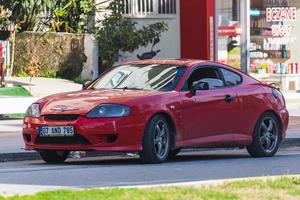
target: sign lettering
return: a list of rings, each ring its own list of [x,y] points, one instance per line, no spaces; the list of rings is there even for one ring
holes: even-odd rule
[[[296,21],[297,15],[297,8],[295,7],[274,7],[270,8],[266,8],[266,21],[269,22],[283,22],[292,21]]]

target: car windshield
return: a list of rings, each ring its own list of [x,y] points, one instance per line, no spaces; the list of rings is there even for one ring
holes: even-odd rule
[[[176,65],[160,64],[128,64],[130,65],[125,65],[114,68],[102,76],[93,84],[88,89],[120,89],[151,90],[166,91],[170,91],[174,90],[179,82],[183,75],[186,70],[186,67]]]

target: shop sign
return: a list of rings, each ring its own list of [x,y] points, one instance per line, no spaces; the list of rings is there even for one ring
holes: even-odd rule
[[[259,10],[250,10],[250,16],[257,17],[261,15],[261,11]]]
[[[288,25],[273,25],[271,26],[272,30],[272,36],[279,37],[291,36],[292,32],[292,27]]]
[[[281,22],[292,21],[296,21],[297,15],[297,8],[295,7],[274,7],[270,8],[266,8],[266,21],[269,22]]]
[[[242,31],[240,26],[239,25],[235,25],[233,26],[219,26],[218,32],[219,36],[231,36],[235,37],[241,35],[241,33]]]

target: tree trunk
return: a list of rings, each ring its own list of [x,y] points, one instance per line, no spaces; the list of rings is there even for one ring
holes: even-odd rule
[[[16,31],[16,27],[15,25],[12,35],[12,48],[11,61],[11,65],[9,77],[10,75],[11,77],[14,69],[15,53],[15,43]]]

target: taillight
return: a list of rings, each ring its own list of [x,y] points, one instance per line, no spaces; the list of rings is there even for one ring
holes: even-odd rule
[[[272,88],[272,93],[273,97],[279,101],[280,101],[281,106],[284,108],[286,105],[286,104],[283,94],[278,90],[274,88],[273,90]]]

